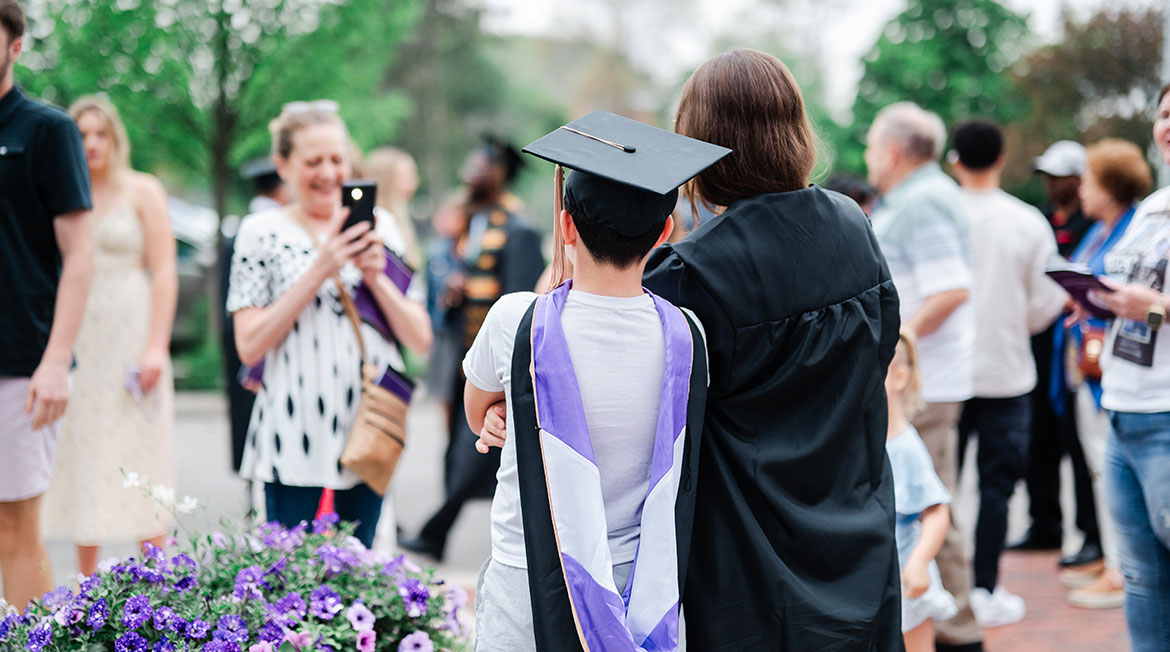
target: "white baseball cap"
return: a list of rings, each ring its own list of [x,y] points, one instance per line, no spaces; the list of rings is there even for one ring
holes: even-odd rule
[[[1034,167],[1035,171],[1056,177],[1079,176],[1083,175],[1086,165],[1086,148],[1077,142],[1066,140],[1054,142],[1040,157],[1034,159]]]

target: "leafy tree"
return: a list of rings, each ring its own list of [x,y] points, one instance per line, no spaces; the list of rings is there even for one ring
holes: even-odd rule
[[[82,94],[104,91],[121,110],[133,144],[134,165],[185,181],[209,177],[217,212],[225,214],[234,170],[245,158],[266,153],[269,140],[265,127],[287,101],[329,97],[340,101],[342,114],[359,143],[372,143],[391,136],[407,106],[398,92],[377,92],[395,45],[417,16],[414,0],[231,0],[32,0],[28,3],[32,30],[17,78],[32,93],[64,106]]]
[[[853,124],[847,127],[829,130],[838,151],[837,168],[854,173],[863,173],[864,136],[878,111],[891,103],[909,100],[939,114],[948,126],[973,117],[988,117],[1003,122],[1022,114],[1024,108],[1014,93],[1006,71],[1026,45],[1028,33],[1025,18],[994,0],[909,0],[907,8],[887,24],[873,48],[864,56],[865,68],[853,109]]]
[[[1063,37],[1057,43],[1040,48],[1021,59],[1012,72],[1013,87],[1030,104],[1030,110],[1012,129],[1016,137],[1018,154],[1009,159],[1009,178],[1020,183],[1031,175],[1031,159],[1056,140],[1068,139],[1091,143],[1106,137],[1122,137],[1148,149],[1151,143],[1151,131],[1158,93],[1164,81],[1161,77],[1163,15],[1159,9],[1103,9],[1082,23],[1066,13],[1063,20]]]

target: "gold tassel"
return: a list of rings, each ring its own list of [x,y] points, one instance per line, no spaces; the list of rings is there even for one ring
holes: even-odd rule
[[[551,291],[563,283],[566,279],[568,265],[564,250],[564,240],[560,225],[560,216],[563,210],[563,202],[564,182],[563,169],[562,165],[556,165],[554,172],[555,176],[554,183],[554,241],[552,266],[549,286],[545,291]]]

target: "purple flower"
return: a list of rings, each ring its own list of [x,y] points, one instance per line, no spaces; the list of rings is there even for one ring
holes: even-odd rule
[[[162,549],[147,541],[144,545],[145,556],[148,560],[153,561],[157,564],[165,567],[166,561],[166,554]]]
[[[86,624],[94,630],[100,629],[104,625],[108,618],[109,612],[108,604],[105,598],[98,600],[90,607]]]
[[[28,640],[25,648],[30,652],[38,652],[52,639],[52,627],[50,622],[43,621],[32,629],[28,635]]]
[[[148,645],[146,639],[136,632],[131,631],[126,633],[117,639],[115,643],[115,652],[146,652]]]
[[[336,525],[340,520],[338,513],[330,512],[332,513],[322,514],[320,518],[313,521],[313,534],[326,534],[332,531],[332,526]]]
[[[266,641],[277,645],[284,637],[284,630],[282,626],[275,622],[269,622],[260,627],[257,633],[258,638],[262,641]]]
[[[290,632],[285,633],[285,640],[291,643],[295,649],[300,650],[305,649],[312,644],[314,640],[312,634],[308,632]]]
[[[152,611],[150,606],[148,597],[140,594],[132,597],[124,605],[122,624],[129,629],[136,630],[150,618]]]
[[[229,540],[223,533],[215,532],[210,535],[209,539],[213,545],[219,548],[227,548],[229,544]]]
[[[99,575],[95,574],[88,577],[81,583],[79,596],[87,596],[100,585],[101,579]]]
[[[417,579],[411,578],[404,583],[399,585],[398,592],[403,599],[409,616],[416,619],[426,611],[429,594],[428,588]]]
[[[172,609],[166,606],[161,606],[153,611],[153,626],[159,631],[165,631],[169,628],[174,617],[174,613]]]
[[[178,593],[184,593],[191,589],[198,583],[194,576],[186,576],[173,583],[173,587]]]
[[[186,619],[176,616],[171,621],[171,630],[175,633],[181,636],[186,636],[189,623]]]
[[[170,641],[168,637],[164,635],[160,640],[156,642],[152,648],[152,652],[176,652],[176,646]]]
[[[173,569],[177,569],[184,567],[194,570],[197,569],[197,565],[193,558],[185,553],[180,553],[171,559],[171,564]]]
[[[214,633],[214,639],[221,640],[240,642],[246,642],[249,636],[246,624],[240,615],[222,615],[218,622],[218,627]]]
[[[332,620],[336,614],[340,612],[343,608],[339,595],[333,590],[327,586],[321,585],[311,593],[309,612],[322,620]]]
[[[188,624],[186,634],[189,639],[202,639],[207,636],[210,630],[210,624],[202,619],[195,619]]]
[[[55,610],[69,602],[72,597],[72,592],[67,586],[60,586],[52,591],[44,594],[41,599],[43,606],[50,610]]]
[[[403,639],[398,648],[398,652],[433,652],[434,648],[433,643],[425,631],[416,631]]]
[[[260,566],[249,566],[239,571],[236,576],[233,594],[233,600],[237,602],[244,601],[251,599],[262,599],[262,594],[260,588],[262,577]]]
[[[213,640],[204,645],[203,652],[242,652],[240,646],[237,642],[225,640]]]
[[[285,570],[287,565],[287,557],[282,556],[279,560],[271,565],[264,573],[264,577],[271,575],[281,576]]]
[[[356,646],[359,652],[374,652],[375,646],[375,633],[371,630],[364,630],[357,633]]]
[[[11,614],[0,619],[0,642],[6,640],[12,628],[12,623],[14,619],[14,615]]]
[[[253,645],[249,648],[249,652],[274,652],[273,644],[268,641],[262,641],[258,643]]]
[[[277,601],[276,606],[281,614],[294,614],[298,620],[306,615],[307,611],[306,603],[299,593],[293,593],[288,594]]]
[[[350,608],[346,610],[346,616],[353,628],[357,631],[372,631],[374,627],[375,618],[373,613],[365,606],[359,598]]]

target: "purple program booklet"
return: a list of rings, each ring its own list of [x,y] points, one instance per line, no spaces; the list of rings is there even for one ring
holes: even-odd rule
[[[392,367],[387,367],[384,373],[378,382],[379,386],[398,397],[409,405],[414,389],[414,384],[411,380],[395,371]]]
[[[1114,315],[1107,305],[1091,297],[1090,291],[1108,293],[1114,291],[1106,285],[1086,267],[1065,263],[1058,265],[1050,265],[1044,272],[1062,287],[1071,297],[1094,317],[1104,319],[1112,319]]]

